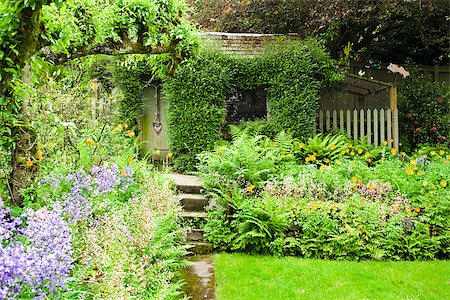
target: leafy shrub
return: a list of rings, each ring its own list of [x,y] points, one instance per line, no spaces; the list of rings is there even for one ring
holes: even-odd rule
[[[400,129],[403,140],[402,143],[412,149],[416,148],[419,144],[428,143],[432,145],[441,144],[447,144],[450,132],[450,119],[449,115],[450,111],[450,90],[447,84],[433,83],[429,77],[414,70],[411,76],[399,84],[399,115],[401,124]]]

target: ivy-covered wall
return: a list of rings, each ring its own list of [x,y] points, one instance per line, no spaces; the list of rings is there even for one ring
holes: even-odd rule
[[[315,118],[318,105],[320,87],[342,80],[341,73],[320,42],[314,39],[307,39],[302,41],[289,41],[281,40],[267,47],[262,55],[252,57],[248,56],[231,56],[212,50],[203,50],[194,58],[189,59],[179,66],[174,76],[162,78],[164,94],[168,103],[168,125],[170,149],[174,155],[175,168],[182,171],[191,170],[195,167],[197,153],[211,149],[220,138],[221,129],[225,124],[225,97],[231,88],[249,90],[266,85],[270,96],[269,105],[270,117],[266,124],[273,130],[284,130],[298,137],[303,137],[311,134],[315,125]],[[156,70],[155,66],[150,64],[148,70]]]

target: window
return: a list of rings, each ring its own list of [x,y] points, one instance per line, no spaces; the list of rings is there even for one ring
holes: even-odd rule
[[[257,89],[249,90],[241,90],[234,88],[229,93],[226,98],[226,103],[227,115],[226,120],[229,122],[238,122],[241,120],[253,120],[267,117],[267,101],[268,97],[266,89],[263,87],[258,87]]]

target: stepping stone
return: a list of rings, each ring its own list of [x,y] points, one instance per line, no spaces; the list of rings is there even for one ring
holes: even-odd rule
[[[177,196],[180,200],[180,203],[184,210],[187,211],[197,211],[201,212],[205,210],[203,209],[209,205],[209,199],[201,195],[195,194],[181,194]]]
[[[170,178],[174,183],[177,188],[184,193],[191,194],[199,194],[201,189],[202,189],[202,185],[200,180],[198,177],[190,175],[174,174],[170,174]]]
[[[201,241],[188,241],[190,242],[185,243],[191,247],[187,250],[190,252],[194,255],[209,254],[212,252],[212,247],[210,243]]]
[[[207,213],[205,212],[197,212],[183,211],[178,213],[179,216],[185,218],[205,218],[207,217]]]
[[[203,241],[204,237],[204,231],[201,229],[193,229],[187,233],[186,236],[187,240],[190,241]]]

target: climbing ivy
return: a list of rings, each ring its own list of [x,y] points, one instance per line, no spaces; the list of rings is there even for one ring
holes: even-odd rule
[[[161,76],[165,96],[168,103],[168,114],[167,118],[170,149],[175,155],[175,167],[180,170],[192,170],[196,163],[196,155],[202,151],[211,149],[222,137],[221,132],[225,122],[225,97],[231,88],[250,90],[264,85],[270,95],[269,106],[270,117],[265,124],[273,131],[284,130],[298,137],[303,137],[311,134],[315,125],[316,110],[318,106],[319,91],[322,86],[341,80],[342,74],[324,49],[323,44],[315,39],[308,39],[300,41],[288,41],[281,39],[274,44],[267,47],[262,55],[253,57],[228,55],[207,46],[196,56],[182,63],[173,76]],[[140,103],[136,96],[144,75],[154,78],[158,77],[158,60],[152,59],[147,61],[146,71],[140,63],[138,73],[128,72],[127,84],[133,82],[127,93],[132,91],[133,103]],[[141,77],[140,81],[130,76]],[[138,109],[135,115],[140,115]],[[128,98],[125,103],[130,103]]]

